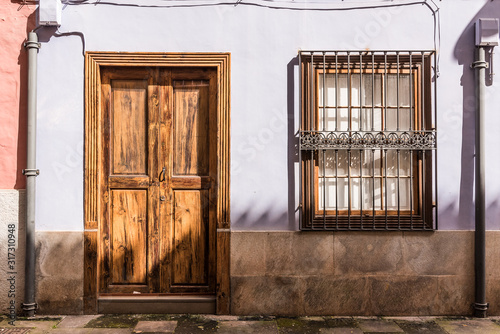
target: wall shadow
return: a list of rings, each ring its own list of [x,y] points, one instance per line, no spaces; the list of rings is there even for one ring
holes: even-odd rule
[[[475,70],[469,66],[474,62],[475,54],[475,22],[480,18],[500,18],[500,2],[487,2],[469,23],[462,33],[457,42],[454,49],[454,57],[463,68],[460,84],[462,87],[462,98],[461,166],[459,204],[456,228],[461,229],[473,229],[475,213],[474,188],[475,131],[476,88],[475,79]],[[493,81],[487,76],[486,85],[491,86]],[[487,89],[486,96],[493,93]],[[497,207],[494,202],[492,210]],[[451,207],[444,211],[447,214]],[[487,58],[489,61],[490,54]]]
[[[299,64],[298,56],[295,56],[287,65],[287,145],[287,168],[288,190],[288,226],[290,230],[298,230],[298,225],[296,221],[296,216],[299,210],[298,203],[296,203],[296,192],[295,167],[299,160],[299,143],[298,134],[295,133],[295,87],[295,72],[296,68]]]
[[[286,124],[284,130],[280,129],[280,135],[282,135],[282,131],[286,131],[287,141],[286,169],[287,183],[287,206],[286,210],[278,211],[274,203],[269,203],[266,208],[261,209],[257,212],[256,208],[260,202],[255,202],[247,203],[245,210],[238,212],[238,217],[233,217],[232,221],[237,222],[237,226],[236,230],[241,230],[295,231],[299,229],[298,214],[298,204],[296,200],[296,195],[298,192],[296,181],[296,167],[299,160],[299,154],[298,135],[295,131],[295,111],[296,87],[295,76],[298,64],[298,56],[294,56],[288,63],[286,67],[287,74],[286,93]],[[286,196],[283,192],[280,196]]]

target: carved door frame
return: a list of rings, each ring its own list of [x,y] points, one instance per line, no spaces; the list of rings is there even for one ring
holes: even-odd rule
[[[100,92],[101,66],[117,66],[134,67],[138,66],[159,67],[206,67],[214,68],[217,73],[217,187],[216,224],[217,228],[216,247],[216,264],[217,268],[216,287],[216,309],[218,314],[230,314],[230,280],[229,276],[230,220],[229,172],[230,154],[230,53],[127,53],[105,52],[87,52],[85,59],[85,177],[84,200],[84,301],[83,305],[85,314],[94,314],[98,312],[97,301],[98,296],[99,258],[99,235],[100,213],[99,201],[101,194],[101,187],[98,175],[101,156],[100,139],[102,134]]]

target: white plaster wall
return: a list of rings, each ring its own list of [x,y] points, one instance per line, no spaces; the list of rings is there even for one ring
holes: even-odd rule
[[[277,2],[255,1],[252,6],[244,3],[186,8],[143,8],[101,4],[64,6],[60,31],[83,33],[86,51],[199,52],[214,51],[231,53],[231,227],[236,230],[294,230],[298,228],[295,211],[297,203],[295,140],[293,136],[297,130],[298,108],[297,54],[299,49],[356,50],[372,49],[427,50],[435,47],[434,31],[437,19],[424,4],[391,8],[338,11],[270,9],[261,6],[277,4],[308,8],[320,5],[303,2]],[[37,230],[83,230],[83,107],[84,63],[81,38],[77,35],[55,37],[54,29],[44,28],[39,31],[42,47],[39,54],[38,91],[38,167],[42,173],[37,179]],[[444,0],[438,2],[440,19],[440,77],[438,81],[438,115],[439,149],[438,153],[439,229],[473,229],[472,181],[473,118],[469,98],[473,91],[473,74],[469,68],[473,51],[471,23],[479,15],[500,17],[500,2]],[[498,229],[500,225],[495,220],[499,213],[500,180],[495,179],[495,167],[500,161],[495,152],[499,142],[494,134],[500,123],[500,115],[495,110],[500,98],[495,92],[497,77],[488,89],[487,142],[487,187],[488,227]],[[114,0],[120,3],[139,3],[143,5],[166,5],[165,1]],[[361,1],[333,1],[324,3],[331,8],[357,4]],[[381,0],[369,4],[388,4]]]

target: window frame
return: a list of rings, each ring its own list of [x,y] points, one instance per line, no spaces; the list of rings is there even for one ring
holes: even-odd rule
[[[300,189],[300,230],[437,230],[437,198],[436,151],[437,145],[436,122],[436,59],[434,51],[299,51],[300,86],[300,129],[299,133]],[[342,150],[359,152],[360,156],[368,149],[380,151],[380,168],[385,168],[386,173],[375,177],[375,166],[372,170],[373,194],[375,194],[375,179],[380,178],[380,193],[385,189],[387,195],[387,150],[396,150],[399,164],[401,150],[410,151],[410,210],[400,210],[400,175],[397,176],[398,210],[388,210],[387,196],[380,199],[380,210],[376,210],[374,196],[372,209],[363,209],[362,180],[364,175],[356,176],[360,181],[360,208],[351,211],[351,176],[348,177],[349,204],[347,210],[324,210],[319,207],[319,179],[326,180],[327,176],[320,176],[319,169],[320,154],[324,156],[326,150],[334,150],[337,167],[338,152]],[[410,92],[409,111],[415,127],[404,130],[399,129],[399,115],[396,131],[384,129],[382,125],[380,130],[363,130],[362,125],[358,125],[358,130],[353,130],[349,124],[347,131],[340,131],[337,127],[338,120],[337,109],[346,107],[339,105],[338,86],[335,92],[335,131],[320,129],[320,113],[329,107],[320,102],[320,79],[323,73],[330,74],[347,74],[348,90],[347,107],[350,123],[353,109],[357,108],[360,120],[365,109],[372,108],[372,121],[375,107],[373,103],[369,106],[362,102],[363,77],[368,74],[373,77],[378,74],[382,75],[380,84],[381,98],[381,119],[387,119],[387,109],[395,108],[399,111],[399,74],[409,74]],[[389,107],[387,101],[387,74],[397,73],[397,107]],[[353,91],[352,85],[352,74],[358,75],[360,88],[358,105],[353,106],[351,95]],[[365,136],[384,138],[370,143],[365,140]],[[323,207],[326,207],[325,193],[323,193]],[[347,169],[351,169],[351,161],[349,156]],[[340,189],[335,186],[336,198]],[[372,86],[372,95],[376,87]],[[336,180],[339,173],[335,173]]]

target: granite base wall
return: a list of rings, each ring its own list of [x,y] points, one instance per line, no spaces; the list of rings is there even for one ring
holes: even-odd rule
[[[474,231],[437,231],[433,232],[325,232],[232,232],[231,240],[231,313],[237,315],[356,315],[360,316],[383,315],[403,316],[418,315],[472,315],[472,304],[474,300]],[[83,314],[83,232],[42,232],[36,232],[37,253],[37,314]],[[18,243],[16,253],[16,307],[19,312],[24,291],[24,193],[16,191],[0,194],[2,221],[16,225]],[[487,231],[487,300],[490,304],[488,315],[500,315],[500,231]],[[8,313],[8,285],[0,284],[1,313]],[[1,231],[0,255],[2,262],[7,264],[6,233]],[[9,272],[5,264],[0,269],[0,280],[5,281]]]
[[[431,232],[233,232],[231,242],[231,259],[232,313],[239,315],[268,314],[293,316],[300,315],[356,315],[361,316],[384,315],[402,316],[417,315],[471,315],[474,298],[474,231],[438,231]],[[500,232],[487,231],[487,299],[490,304],[489,315],[500,315]]]
[[[36,232],[36,252],[37,256],[36,267],[36,280],[37,284],[36,293],[36,298],[39,308],[36,314],[83,314],[83,258],[84,254],[83,237],[83,232]]]
[[[83,310],[83,232],[43,232],[39,231],[35,233],[36,247],[36,301],[39,307],[36,314],[81,314]],[[18,315],[22,313],[22,304],[24,300],[26,204],[26,190],[0,190],[0,283],[0,314],[10,314],[9,306],[13,304]]]

